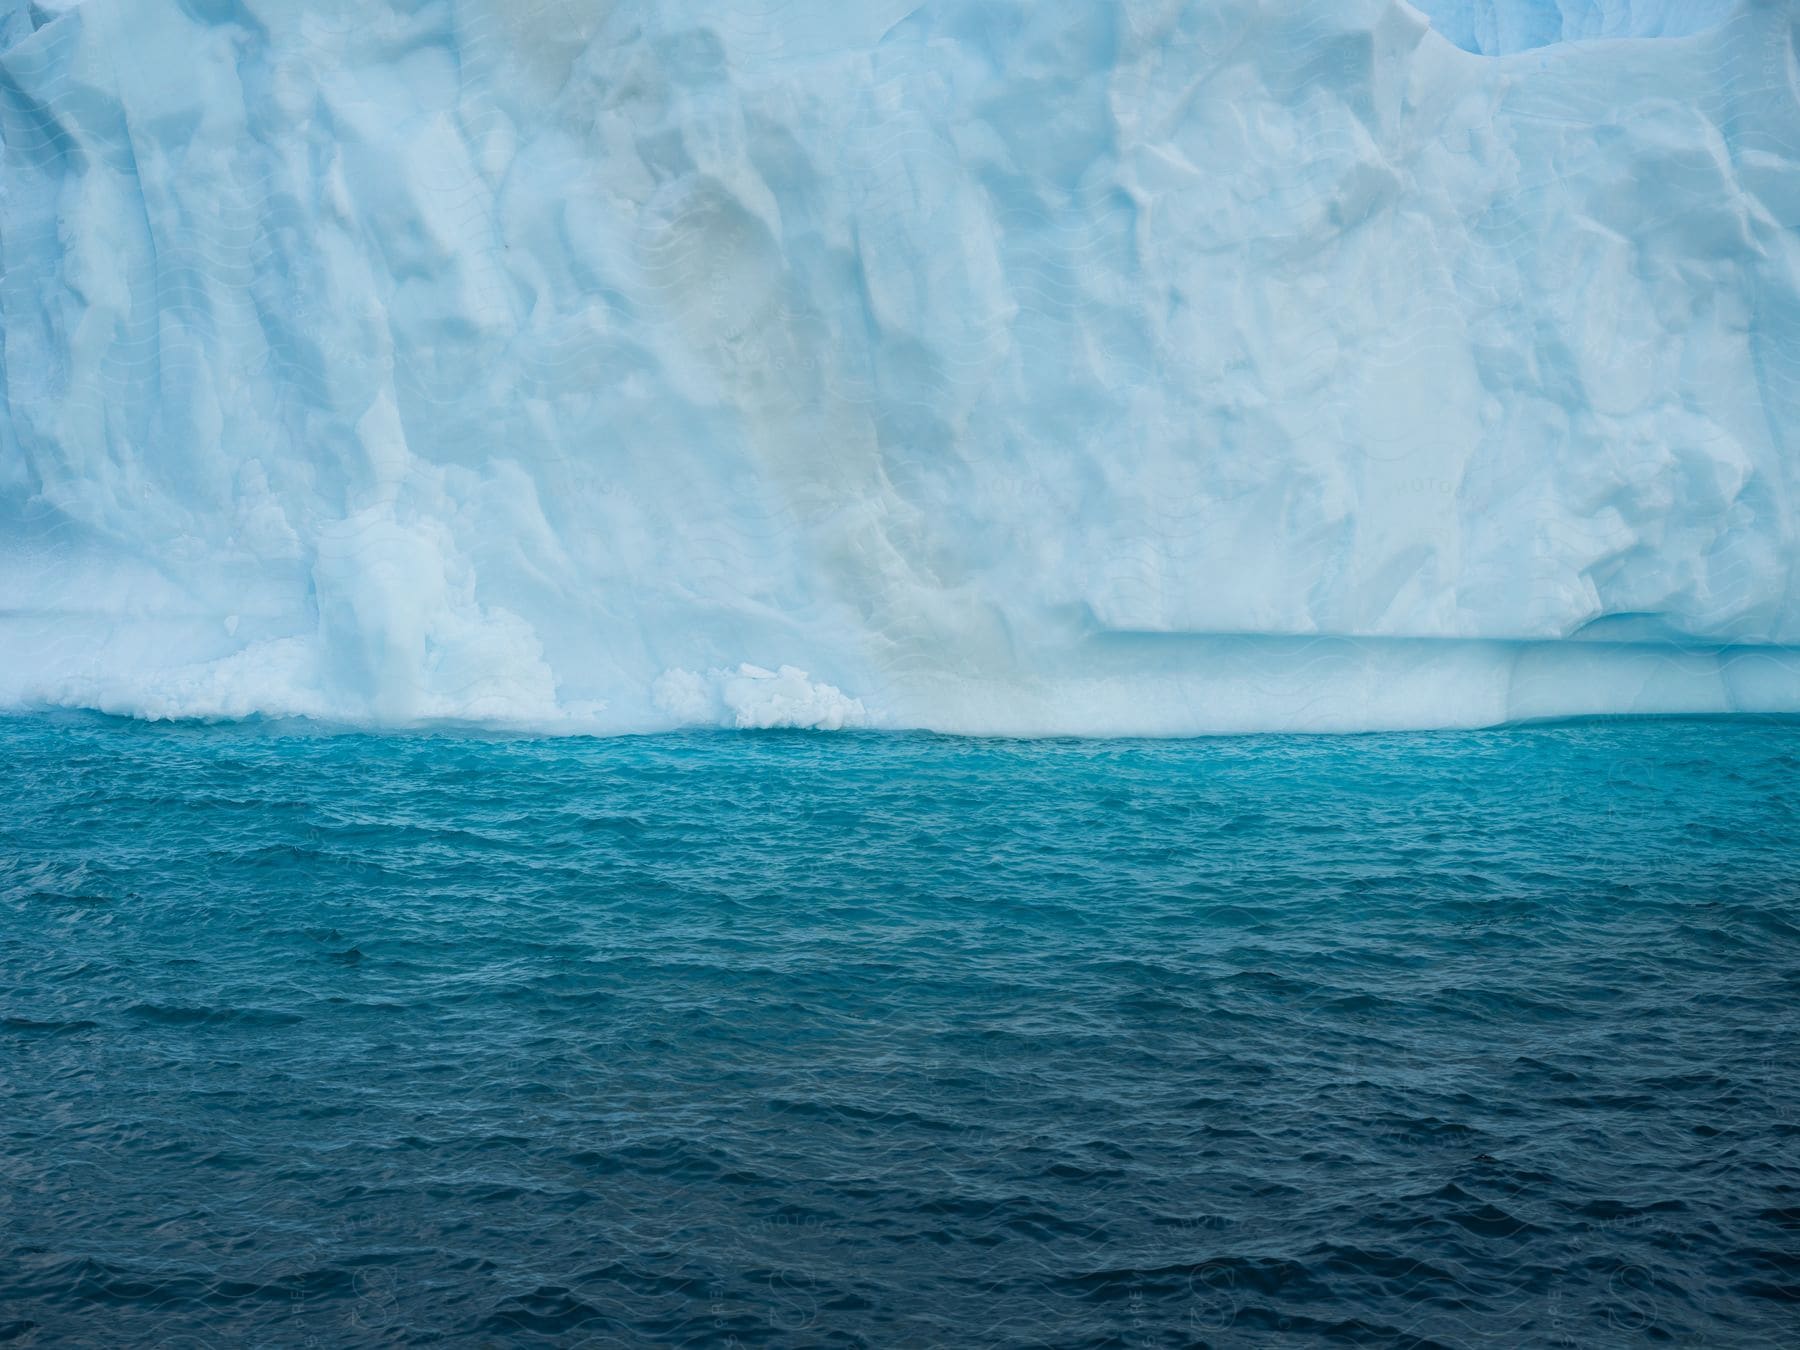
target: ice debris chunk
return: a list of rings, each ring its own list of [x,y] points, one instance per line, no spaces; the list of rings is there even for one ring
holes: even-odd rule
[[[849,697],[831,684],[812,681],[806,672],[787,664],[775,672],[745,662],[733,669],[717,671],[706,677],[680,668],[662,673],[653,688],[655,705],[681,726],[711,725],[760,730],[781,728],[835,731],[872,725],[873,718],[860,700]]]

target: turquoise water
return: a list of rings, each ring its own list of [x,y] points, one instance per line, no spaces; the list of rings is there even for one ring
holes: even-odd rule
[[[1800,725],[1756,722],[1597,723],[1466,734],[1149,743],[975,742],[919,736],[714,735],[597,741],[389,737],[42,718],[0,721],[0,1338],[27,1344],[1295,1345],[1792,1344],[1800,1285],[1800,1081],[1794,1050],[1800,974]]]

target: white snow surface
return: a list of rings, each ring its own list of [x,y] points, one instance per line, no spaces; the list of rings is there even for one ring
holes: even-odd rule
[[[1100,734],[1461,726],[1586,713],[1800,711],[1800,8],[1783,0],[733,0],[0,0],[0,707],[85,707],[144,717],[308,716],[389,727],[442,721],[611,733],[689,724]]]

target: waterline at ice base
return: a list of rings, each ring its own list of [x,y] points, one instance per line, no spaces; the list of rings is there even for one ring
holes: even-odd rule
[[[1800,12],[1784,0],[1217,0],[708,3],[19,0],[0,6],[0,343],[0,706],[85,708],[149,718],[309,717],[390,728],[436,722],[609,732],[706,725],[1096,734],[1459,727],[1581,715],[1800,711]]]

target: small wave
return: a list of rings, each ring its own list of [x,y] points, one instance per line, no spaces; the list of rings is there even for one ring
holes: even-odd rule
[[[130,1006],[127,1012],[146,1021],[171,1026],[217,1026],[282,1027],[300,1024],[305,1019],[299,1014],[274,1009],[198,1006],[152,1003],[138,1003]]]

